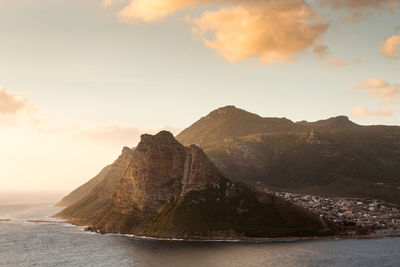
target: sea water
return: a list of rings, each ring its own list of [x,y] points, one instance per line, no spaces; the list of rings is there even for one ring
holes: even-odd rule
[[[111,235],[102,235],[85,232],[82,227],[73,226],[67,223],[62,223],[50,217],[61,209],[53,207],[54,202],[22,203],[8,202],[0,198],[0,219],[12,219],[0,222],[0,266],[175,266],[282,266],[400,266],[400,238],[372,239],[341,239],[306,241],[248,243],[250,242],[198,242],[138,239],[131,236]],[[43,220],[47,222],[28,222],[28,220]]]

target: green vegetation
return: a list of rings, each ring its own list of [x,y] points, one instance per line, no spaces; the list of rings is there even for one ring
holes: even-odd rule
[[[240,237],[269,237],[327,235],[321,229],[321,224],[316,216],[308,213],[301,209],[281,200],[270,201],[262,203],[255,197],[253,192],[246,188],[239,186],[233,196],[226,196],[222,193],[230,190],[222,187],[227,183],[222,181],[219,189],[210,187],[201,191],[191,191],[184,198],[171,201],[163,208],[162,212],[149,223],[143,231],[144,234],[169,237],[172,236],[185,237],[189,236],[202,237],[212,236],[217,237],[235,236]]]

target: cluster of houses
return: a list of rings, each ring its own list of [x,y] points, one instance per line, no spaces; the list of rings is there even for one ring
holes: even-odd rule
[[[295,204],[303,207],[320,216],[327,221],[333,222],[336,225],[341,226],[346,230],[348,234],[374,234],[379,237],[392,236],[400,236],[400,207],[398,206],[374,199],[355,199],[331,198],[307,195],[303,195],[284,192],[274,192],[275,196],[282,198]]]

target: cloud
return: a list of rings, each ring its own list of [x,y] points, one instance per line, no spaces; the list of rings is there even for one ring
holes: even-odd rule
[[[361,84],[353,88],[360,91],[365,89],[368,93],[370,95],[374,98],[382,100],[384,104],[388,104],[397,100],[397,99],[400,94],[400,85],[396,84],[391,84],[388,82],[381,79],[378,79],[370,78],[366,80]]]
[[[355,108],[352,114],[355,116],[360,117],[392,117],[394,113],[394,111],[392,110],[385,110],[371,111],[366,108],[367,107],[360,106],[356,108]]]
[[[37,118],[36,120],[32,120],[31,122],[38,131],[45,134],[63,134],[75,139],[106,145],[129,146],[135,145],[140,139],[140,135],[145,133],[154,134],[164,130],[170,131],[174,134],[180,133],[180,129],[170,126],[148,127],[124,126],[123,125],[111,124],[89,126],[73,125],[67,125],[57,126],[44,119]]]
[[[27,107],[27,98],[25,94],[13,93],[9,92],[8,93],[6,88],[0,87],[0,115],[6,115],[15,114],[23,110]]]
[[[393,12],[396,8],[400,7],[400,0],[319,0],[319,3],[323,6],[329,7],[339,13],[339,15],[343,21],[348,22],[357,22],[366,16],[370,15],[377,11],[388,11]]]
[[[388,10],[393,10],[398,7],[399,7],[400,3],[400,1],[398,0],[320,0],[320,2],[331,7],[335,9],[365,9]]]
[[[400,48],[400,35],[396,35],[398,36],[392,36],[385,40],[381,47],[381,53],[385,56],[389,58],[393,58],[396,59],[400,58],[399,50]]]
[[[299,54],[311,47],[317,42],[328,27],[305,1],[297,0],[275,0],[271,1],[256,2],[258,4],[240,4],[235,6],[222,8],[216,11],[206,11],[199,17],[192,20],[194,34],[202,39],[206,47],[214,50],[225,59],[229,62],[236,62],[244,59],[253,58],[259,58],[260,62],[267,63],[273,63],[288,62],[296,60]]]
[[[9,92],[4,88],[0,86],[0,124],[8,124],[14,126],[16,122],[32,126],[39,132],[46,134],[62,134],[74,138],[102,144],[107,144],[123,146],[136,144],[140,140],[140,135],[145,133],[154,134],[162,130],[166,130],[176,134],[180,132],[180,129],[169,126],[149,127],[123,126],[115,124],[101,125],[86,127],[78,125],[58,125],[41,116],[40,115],[37,108],[29,104],[25,94],[13,93]],[[19,120],[15,120],[17,115]]]
[[[325,45],[317,45],[315,46],[314,46],[312,51],[313,53],[314,54],[322,58],[322,57],[326,56],[329,52],[329,46]]]
[[[331,65],[338,67],[343,67],[347,65],[347,64],[346,60],[345,60],[341,58],[337,58],[331,57],[328,59],[328,63]]]
[[[154,22],[163,20],[169,15],[179,10],[201,7],[212,8],[212,10],[205,11],[197,18],[185,17],[193,24],[192,32],[202,40],[207,47],[216,51],[229,62],[235,62],[249,58],[259,58],[261,62],[268,63],[290,62],[296,60],[299,54],[304,52],[315,44],[328,27],[328,26],[305,0],[254,0],[250,1],[240,0],[130,0],[124,8],[120,11],[119,16],[122,21],[129,22]],[[109,5],[118,0],[106,0],[105,5]],[[316,52],[321,54],[324,47],[320,45]]]
[[[34,112],[34,107],[28,105],[28,103],[26,95],[21,93],[16,93],[8,92],[6,88],[0,86],[0,124],[14,124],[19,116],[23,115],[28,115],[24,117],[29,117],[29,112],[30,113]]]
[[[230,1],[218,0],[131,0],[128,5],[123,8],[119,14],[120,18],[125,21],[137,21],[148,22],[161,21],[167,16],[181,9],[192,8],[200,5],[215,4],[229,2]],[[106,0],[108,5],[116,0]]]
[[[151,128],[147,128],[130,126],[122,126],[114,124],[109,125],[102,125],[84,128],[79,127],[70,129],[75,137],[86,140],[96,142],[112,144],[117,144],[121,146],[132,145],[136,144],[140,140],[140,135],[146,133],[150,134],[154,134],[159,132],[165,130],[169,131],[176,135],[180,130],[176,128],[168,126],[163,126]]]

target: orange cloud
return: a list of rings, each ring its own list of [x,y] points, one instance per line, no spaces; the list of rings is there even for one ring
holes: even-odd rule
[[[192,8],[201,5],[205,5],[222,3],[227,2],[231,2],[233,1],[221,0],[131,0],[129,4],[124,8],[122,10],[119,15],[122,20],[129,21],[137,21],[150,22],[159,21],[163,19],[167,16],[181,9]],[[105,0],[108,5],[112,4],[115,0]],[[234,3],[240,0],[233,0]]]
[[[400,48],[400,35],[396,35],[398,36],[392,36],[385,40],[381,47],[381,53],[385,56],[389,58],[393,58],[396,59],[400,58],[400,55],[398,51]]]
[[[312,51],[313,53],[314,54],[322,58],[322,57],[326,56],[329,52],[329,46],[325,45],[318,45],[314,46],[314,47]]]
[[[5,88],[1,87],[0,88],[0,115],[6,115],[15,114],[23,110],[27,105],[27,99],[25,94],[12,93],[8,92]]]
[[[249,58],[259,58],[262,63],[276,63],[292,61],[296,60],[298,54],[305,51],[316,43],[328,27],[319,17],[307,3],[301,0],[275,0],[273,1],[265,1],[254,4],[241,4],[231,7],[225,7],[215,11],[206,11],[198,18],[193,19],[193,32],[202,39],[206,47],[215,50],[225,59],[229,62],[235,62]],[[214,36],[210,39],[210,33]]]
[[[296,60],[299,54],[313,46],[320,38],[328,26],[305,0],[255,0],[249,1],[241,0],[131,0],[119,13],[121,20],[131,22],[141,21],[146,22],[161,21],[167,16],[179,10],[202,6],[212,7],[225,6],[216,11],[205,11],[200,17],[186,20],[193,23],[193,32],[200,37],[208,48],[215,50],[229,62],[234,62],[248,58],[259,58],[262,63],[273,63]],[[316,53],[323,53],[324,45],[316,49]],[[105,5],[109,5],[118,0],[105,0]],[[214,38],[208,37],[214,34]]]
[[[362,106],[358,106],[360,107],[355,108],[352,114],[355,116],[360,117],[389,117],[393,116],[394,112],[393,110],[385,110],[371,111],[366,108]]]
[[[346,60],[345,60],[341,58],[337,58],[331,57],[328,59],[328,63],[331,65],[338,67],[343,67],[347,65],[347,64]]]
[[[382,100],[384,104],[388,104],[395,101],[400,94],[400,85],[396,84],[391,84],[386,81],[379,79],[370,78],[366,80],[361,84],[356,86],[355,89],[358,90],[365,90],[369,93],[368,94],[377,99],[382,99]]]

